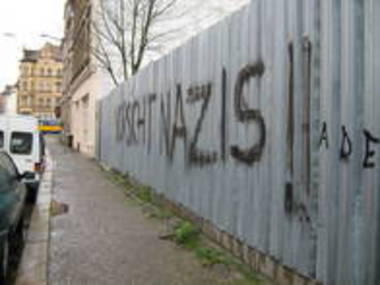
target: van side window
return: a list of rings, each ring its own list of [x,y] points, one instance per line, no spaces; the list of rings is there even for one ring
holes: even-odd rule
[[[11,136],[10,149],[11,153],[16,154],[21,154],[26,155],[31,154],[33,142],[33,137],[32,133],[22,132],[13,132]]]
[[[4,135],[3,131],[0,131],[0,149],[4,148]]]

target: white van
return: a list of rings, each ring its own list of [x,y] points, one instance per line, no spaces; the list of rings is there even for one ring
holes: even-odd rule
[[[31,191],[32,197],[36,194],[44,167],[44,159],[45,149],[44,140],[39,130],[38,120],[32,116],[18,115],[0,115],[0,149],[8,152],[13,159],[20,173],[24,173],[26,171],[31,172],[35,174],[25,178],[25,183]]]

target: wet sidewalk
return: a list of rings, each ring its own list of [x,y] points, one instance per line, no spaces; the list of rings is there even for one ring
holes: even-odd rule
[[[53,162],[53,199],[58,202],[68,204],[68,212],[51,218],[50,261],[48,271],[49,284],[118,284],[148,285],[193,284],[223,284],[223,277],[218,277],[210,273],[210,269],[203,267],[191,252],[180,249],[173,243],[159,239],[161,226],[160,222],[145,218],[140,208],[127,203],[125,196],[119,188],[107,179],[104,172],[98,167],[96,163],[64,147],[55,139],[49,138],[48,143]]]

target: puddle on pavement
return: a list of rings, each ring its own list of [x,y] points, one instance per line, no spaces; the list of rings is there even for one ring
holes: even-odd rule
[[[53,217],[56,216],[62,215],[68,213],[69,209],[69,205],[64,203],[59,202],[55,200],[52,200],[51,205],[51,214]]]

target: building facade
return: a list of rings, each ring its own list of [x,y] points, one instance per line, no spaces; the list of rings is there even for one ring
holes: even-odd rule
[[[59,104],[59,101],[62,96],[61,87],[62,89],[62,73],[63,65],[61,48],[47,42],[40,50],[24,50],[23,58],[20,63],[20,73],[17,86],[18,86],[17,101],[17,112],[20,114],[32,115],[39,118],[55,118],[55,112],[56,108]]]
[[[91,24],[93,20],[93,11],[96,1],[86,0],[68,0],[66,3],[64,16],[65,24],[65,33],[63,45],[64,70],[63,85],[63,97],[61,101],[62,120],[65,134],[73,148],[90,157],[94,157],[96,152],[97,114],[97,101],[104,95],[108,93],[107,85],[107,78],[103,71],[96,66],[95,60],[91,53],[90,49],[93,44],[93,39],[91,36]]]

